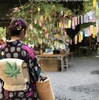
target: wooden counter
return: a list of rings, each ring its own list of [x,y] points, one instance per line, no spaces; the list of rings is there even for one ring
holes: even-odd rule
[[[41,60],[46,60],[51,59],[52,61],[55,60],[60,60],[61,64],[60,68],[61,66],[61,71],[64,71],[65,66],[68,70],[68,55],[70,54],[66,53],[68,54],[45,54],[37,55],[38,59]],[[47,63],[47,62],[46,61],[46,63]]]

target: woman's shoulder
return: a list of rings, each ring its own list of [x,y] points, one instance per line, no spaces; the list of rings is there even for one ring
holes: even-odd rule
[[[32,48],[25,44],[22,44],[22,50],[23,48],[26,52],[27,50],[27,52],[31,58],[34,58],[35,57],[34,50]]]
[[[29,45],[22,43],[22,45],[21,45],[23,49],[27,49],[32,50],[32,49]]]

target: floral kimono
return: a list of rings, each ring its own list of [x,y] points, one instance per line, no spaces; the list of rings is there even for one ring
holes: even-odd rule
[[[38,63],[36,55],[34,53],[33,49],[28,46],[29,45],[24,44],[19,40],[15,40],[17,41],[7,41],[6,44],[2,45],[0,48],[0,55],[2,59],[5,58],[18,58],[24,60],[28,65],[29,69],[30,81],[26,83],[26,90],[14,91],[5,90],[2,86],[2,90],[0,94],[0,100],[39,100],[38,95],[36,90],[36,86],[35,83],[38,79],[38,77],[41,71],[40,66]],[[2,84],[4,83],[1,78],[1,82]]]

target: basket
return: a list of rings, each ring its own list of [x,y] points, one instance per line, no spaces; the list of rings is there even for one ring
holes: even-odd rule
[[[54,92],[53,91],[49,77],[48,78],[45,74],[46,79],[42,81],[38,80],[36,83],[36,86],[38,94],[40,100],[55,100]]]

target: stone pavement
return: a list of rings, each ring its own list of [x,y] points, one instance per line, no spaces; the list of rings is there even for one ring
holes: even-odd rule
[[[56,100],[99,100],[99,57],[95,57],[98,55],[96,54],[91,54],[93,55],[89,56],[83,57],[85,56],[79,57],[74,57],[74,60],[71,66],[69,66],[69,69],[63,72],[46,72],[49,77],[50,77],[51,81],[51,82],[55,96]]]

